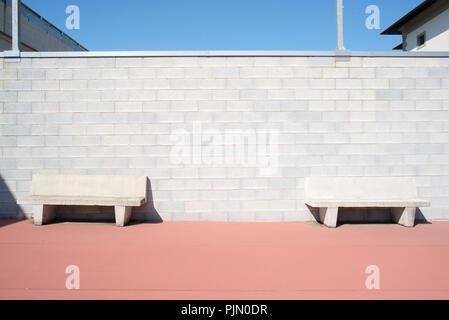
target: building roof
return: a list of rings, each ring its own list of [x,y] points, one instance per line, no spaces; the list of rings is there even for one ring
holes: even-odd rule
[[[401,27],[419,15],[424,11],[436,3],[439,0],[426,0],[423,2],[411,11],[397,21],[392,25],[382,32],[381,34],[386,35],[401,35],[402,33],[400,30]]]
[[[403,43],[401,43],[399,44],[392,49],[394,50],[403,50]]]
[[[88,51],[85,47],[71,37],[67,34],[58,28],[50,22],[28,6],[22,2],[21,1],[22,9],[25,9],[25,12],[22,12],[22,14],[26,15],[26,11],[30,14],[34,16],[38,21],[40,21],[56,34],[57,34],[63,39],[64,39],[69,42],[74,46],[79,48],[82,51]]]

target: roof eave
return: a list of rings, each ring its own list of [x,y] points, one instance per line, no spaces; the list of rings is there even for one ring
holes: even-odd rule
[[[408,22],[416,17],[428,8],[438,1],[439,0],[426,0],[405,15],[394,23],[389,27],[383,31],[382,30],[381,35],[398,35],[402,34],[402,33],[400,29]]]
[[[392,49],[394,50],[403,50],[403,43],[401,43],[399,44]]]

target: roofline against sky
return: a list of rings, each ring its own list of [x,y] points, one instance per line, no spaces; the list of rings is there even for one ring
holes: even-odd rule
[[[449,51],[445,52],[400,52],[388,51],[384,52],[368,51],[346,51],[342,52],[334,51],[91,51],[83,52],[71,51],[69,52],[20,52],[20,58],[56,58],[109,57],[449,57]],[[7,58],[11,56],[4,52],[0,52],[0,57]]]
[[[49,27],[54,29],[58,33],[60,33],[62,37],[64,37],[71,42],[72,42],[81,49],[85,51],[89,50],[81,44],[66,33],[57,27],[52,23],[39,14],[34,10],[27,5],[22,1],[21,0],[21,5],[27,10],[29,11],[39,19],[49,26]]]
[[[66,33],[57,27],[52,23],[38,13],[22,1],[21,2],[21,7],[27,11],[32,15],[38,20],[42,21],[45,24],[51,29],[52,29],[58,34],[59,34],[70,42],[74,44],[76,46],[85,51],[89,50],[81,44]],[[4,1],[4,2],[7,6],[11,7],[11,1],[9,0]]]
[[[398,20],[389,27],[380,33],[383,35],[399,35],[403,33],[399,30],[403,25],[404,25],[419,15],[427,9],[439,1],[437,0],[426,0],[420,4],[412,10]]]

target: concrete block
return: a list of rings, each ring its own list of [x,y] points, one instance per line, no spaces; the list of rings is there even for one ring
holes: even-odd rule
[[[267,77],[270,78],[290,78],[294,77],[295,73],[295,69],[291,67],[272,67],[268,69]]]
[[[309,65],[309,62],[307,57],[280,57],[279,60],[271,57],[269,58],[272,58],[265,62],[265,65],[269,65],[270,61],[272,64],[277,63],[278,63],[282,66],[305,67]]]
[[[36,148],[28,149],[31,150],[31,157],[34,158],[58,158],[59,156],[59,152],[57,147],[40,147]]]
[[[386,78],[386,79],[397,78],[402,78],[403,76],[403,72],[404,68],[393,68],[395,67],[388,68],[383,67],[379,68],[376,68],[376,77],[381,79]]]
[[[161,79],[176,78],[184,78],[185,76],[185,69],[183,68],[157,68],[156,71],[156,77]]]
[[[253,80],[251,79],[227,79],[226,82],[226,88],[231,89],[249,89],[253,88]],[[203,82],[205,81],[204,79]]]
[[[227,66],[236,67],[244,67],[242,66],[249,67],[255,65],[255,59],[251,57],[228,57],[226,60],[226,64]]]
[[[115,111],[118,112],[142,112],[143,107],[142,102],[116,102],[115,105]]]
[[[87,90],[88,85],[86,84],[88,83],[87,80],[60,80],[59,83],[60,89],[63,90]]]
[[[366,89],[389,89],[390,87],[390,81],[395,80],[397,79],[363,79],[363,88]]]
[[[374,68],[368,68],[364,67],[366,68],[351,68],[349,71],[349,77],[352,78],[364,79],[369,78],[376,78],[376,69]]]
[[[240,78],[268,78],[268,72],[269,68],[265,67],[241,67],[239,71],[239,74]]]
[[[16,72],[18,72],[18,79],[25,80],[42,80],[46,78],[46,70],[44,69],[20,69]]]
[[[209,73],[209,74],[211,78],[216,78],[220,79],[221,78],[232,79],[239,78],[240,70],[238,67],[211,67]]]
[[[350,121],[376,121],[376,113],[374,112],[350,112],[349,115]]]
[[[86,102],[61,102],[59,105],[59,111],[62,112],[66,112],[70,113],[75,112],[87,112],[88,110],[88,103]]]
[[[22,91],[18,92],[10,92],[12,93],[6,92],[0,92],[0,101],[5,102],[44,102],[45,100],[45,93],[47,92],[41,91]]]
[[[295,68],[295,77],[300,78],[304,78],[309,79],[313,78],[315,79],[322,78],[322,69],[320,68],[297,67],[296,67]]]
[[[302,81],[303,86],[307,84],[307,80],[303,79],[299,80],[300,79],[291,79],[289,78],[277,79],[271,78],[273,79],[252,79],[252,87],[255,89],[270,89],[291,88],[295,88],[299,86],[300,86],[299,81]],[[296,82],[294,81],[297,80]]]
[[[129,101],[130,99],[130,92],[126,90],[105,90],[107,91],[103,91],[99,92],[99,98],[95,99],[97,102],[98,100],[105,101]]]
[[[73,96],[72,91],[45,91],[45,101],[48,102],[68,102],[73,101]]]
[[[401,100],[402,98],[402,94],[401,90],[393,89],[382,89],[376,91],[376,99],[381,100]]]
[[[45,136],[46,135],[58,135],[59,131],[59,129],[58,125],[47,125],[37,124],[31,126],[31,135],[36,136],[41,135]]]
[[[201,212],[210,212],[213,210],[214,206],[214,202],[212,201],[186,201],[185,204],[185,210],[187,213],[190,212],[200,213]]]
[[[429,77],[434,78],[448,78],[449,76],[449,67],[431,67],[433,68],[429,68]]]
[[[88,89],[91,90],[113,90],[115,85],[114,80],[88,80]]]
[[[390,88],[393,89],[412,89],[416,87],[415,79],[411,79],[404,78],[400,79],[390,79]]]
[[[7,125],[2,125],[0,131],[3,136],[26,136],[31,134],[31,128],[28,126]]]
[[[238,100],[239,98],[239,90],[233,89],[227,89],[223,90],[212,90],[212,99],[215,100]],[[242,91],[246,91],[248,90],[244,90]]]
[[[157,93],[157,99],[160,100],[184,100],[184,91],[178,90],[158,90]]]
[[[360,79],[349,79],[343,78],[345,79],[336,79],[335,86],[336,89],[361,89],[362,87],[362,80]]]
[[[292,100],[296,98],[296,91],[293,89],[269,89],[268,92],[268,99],[279,100]]]
[[[36,69],[36,74],[24,74],[25,79],[27,76],[32,79],[43,80],[43,79],[52,80],[68,80],[73,79],[73,74],[74,70],[72,69],[50,69],[42,70]],[[44,73],[44,77],[41,76],[40,71]],[[19,74],[20,76],[20,72],[19,70]],[[25,70],[27,69],[22,69]]]
[[[51,90],[59,90],[60,88],[60,84],[59,80],[36,80],[32,81],[32,90],[44,90],[42,91]],[[30,86],[29,90],[31,90],[31,83],[30,81]]]
[[[254,111],[254,103],[251,101],[244,101],[236,100],[232,100],[230,101],[226,101],[226,110],[231,111]]]
[[[46,136],[45,139],[45,146],[54,147],[72,146],[73,144],[73,137],[71,136]]]
[[[100,79],[111,80],[124,79],[133,78],[130,76],[131,70],[127,69],[120,69],[116,68],[112,69],[106,68],[104,69],[94,69],[94,71],[95,77],[91,77],[90,75],[83,74],[81,78],[84,79]]]
[[[124,79],[120,80],[115,80],[115,89],[120,90],[139,90],[143,89],[144,85],[144,84],[143,80],[137,79]]]
[[[119,57],[121,58],[116,58],[115,65],[115,67],[120,68],[141,68],[143,65],[143,58],[141,57]]]
[[[57,67],[60,68],[71,68],[75,69],[79,68],[83,68],[83,69],[88,67],[88,59],[82,58],[64,58],[62,59],[58,59],[57,63]]]
[[[323,100],[328,100],[326,99],[333,100],[348,100],[349,96],[349,91],[347,90],[337,90],[330,89],[326,90],[323,90],[322,97]]]
[[[218,79],[200,79],[198,82],[198,88],[201,89],[223,89],[228,88],[228,81],[232,81],[234,80]],[[231,82],[230,85],[237,85],[237,83]],[[233,89],[235,88],[230,88]]]
[[[327,78],[342,79],[348,78],[349,74],[349,69],[347,68],[323,68],[323,78]]]
[[[33,147],[44,146],[45,137],[43,136],[18,136],[17,139],[17,146],[20,147]]]
[[[226,57],[203,57],[200,59],[198,59],[198,63],[200,66],[219,67],[226,66],[228,58]]]
[[[31,81],[29,80],[3,80],[2,82],[3,90],[18,91],[27,90],[31,90]]]
[[[126,135],[120,136],[113,135],[111,136],[101,136],[101,139],[102,145],[110,146],[123,145],[129,145],[129,141],[130,137]]]
[[[169,79],[170,87],[170,88],[177,89],[198,89],[199,87],[199,82],[201,82],[197,79]]]
[[[307,59],[309,68],[310,67],[334,67],[335,65],[335,59],[331,57],[308,57]]]

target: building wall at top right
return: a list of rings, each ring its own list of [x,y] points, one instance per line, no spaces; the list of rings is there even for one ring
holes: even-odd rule
[[[449,51],[449,8],[440,14],[423,24],[417,28],[411,31],[406,34],[406,46],[405,51]],[[426,41],[424,46],[418,48],[417,41],[417,36],[424,32],[426,33]]]

